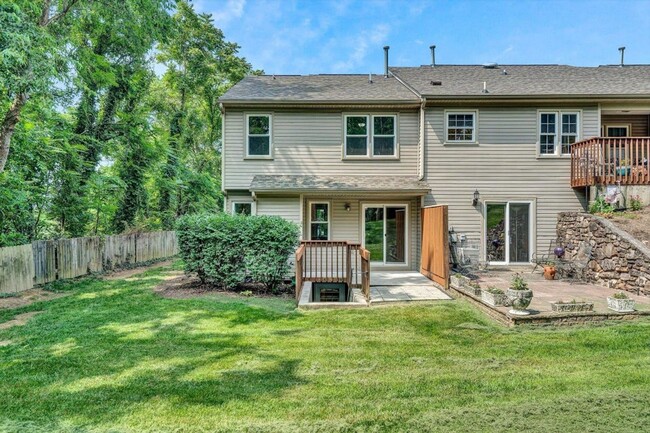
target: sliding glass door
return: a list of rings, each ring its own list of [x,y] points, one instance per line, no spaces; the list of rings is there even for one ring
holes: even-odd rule
[[[364,206],[363,237],[364,247],[370,251],[371,261],[386,264],[405,264],[406,260],[407,244],[406,240],[407,220],[407,206],[403,205],[366,205]]]
[[[485,206],[485,249],[487,261],[491,263],[529,263],[531,258],[532,241],[531,202],[487,202]]]

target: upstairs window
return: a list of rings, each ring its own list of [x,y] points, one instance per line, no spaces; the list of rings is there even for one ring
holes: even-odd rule
[[[271,115],[256,115],[247,115],[247,156],[252,157],[271,157]]]
[[[329,240],[329,203],[325,202],[317,203],[313,201],[310,205],[310,240]]]
[[[545,155],[551,155],[555,154],[556,136],[557,136],[556,127],[556,113],[541,113],[540,118],[540,154]]]
[[[368,156],[368,116],[345,116],[345,156]]]
[[[344,116],[345,137],[344,148],[344,157],[349,158],[396,158],[398,154],[397,133],[397,115],[369,115],[348,115]]]
[[[539,112],[539,155],[569,155],[571,152],[571,145],[579,140],[579,113],[575,112]]]
[[[373,116],[373,156],[396,156],[395,133],[396,116]]]
[[[448,112],[446,115],[446,142],[451,143],[476,143],[476,112]]]

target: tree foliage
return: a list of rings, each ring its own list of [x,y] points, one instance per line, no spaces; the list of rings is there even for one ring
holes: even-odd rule
[[[188,1],[156,0],[19,0],[10,2],[0,1],[0,135],[0,246],[21,243],[42,238],[123,232],[136,227],[153,229],[172,226],[175,219],[184,214],[220,209],[222,201],[220,184],[221,122],[218,99],[228,88],[248,74],[257,73],[246,60],[238,56],[238,46],[226,40],[209,15],[197,13]]]

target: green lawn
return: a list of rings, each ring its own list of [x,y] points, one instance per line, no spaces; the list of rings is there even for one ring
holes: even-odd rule
[[[0,311],[0,323],[20,312],[44,310],[26,325],[0,331],[0,340],[12,340],[13,344],[0,348],[0,431],[33,432],[203,432],[212,431],[339,432],[487,431],[602,432],[647,431],[650,417],[650,321],[603,326],[560,329],[504,329],[459,300],[430,305],[330,311],[296,312],[291,301],[218,296],[192,300],[162,299],[150,291],[164,276],[164,270],[151,270],[130,281],[82,280],[62,287],[71,295],[11,312]]]

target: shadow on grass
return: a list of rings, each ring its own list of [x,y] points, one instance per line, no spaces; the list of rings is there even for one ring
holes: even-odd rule
[[[231,401],[263,399],[302,383],[296,373],[300,361],[268,351],[269,346],[250,340],[251,336],[267,333],[272,336],[275,322],[289,323],[300,315],[236,302],[216,302],[208,300],[173,300],[160,298],[151,292],[152,280],[126,282],[89,279],[73,283],[71,296],[47,303],[34,304],[25,310],[47,309],[24,327],[3,332],[15,343],[0,349],[0,419],[56,425],[70,420],[90,426],[106,423],[129,414],[143,402],[158,399],[178,405],[224,405]]]

